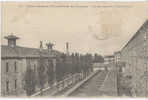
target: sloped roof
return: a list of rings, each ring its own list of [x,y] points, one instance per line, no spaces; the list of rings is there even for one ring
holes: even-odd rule
[[[148,25],[148,18],[144,23],[137,31],[132,37],[121,50],[122,50],[127,47],[129,43],[141,33],[140,30],[141,30],[147,27]]]
[[[108,55],[104,56],[104,58],[113,58],[115,56],[113,55]]]
[[[4,45],[2,45],[1,48],[1,57],[39,57],[40,55],[40,49],[35,48],[21,47],[20,46],[12,47]],[[54,57],[61,54],[59,53],[61,52],[59,52],[55,50],[51,51],[53,52],[48,52],[48,50],[47,49],[43,49],[41,52],[42,56],[47,57]]]

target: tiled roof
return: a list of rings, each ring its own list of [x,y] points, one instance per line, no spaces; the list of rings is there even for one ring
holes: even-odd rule
[[[39,57],[40,55],[40,49],[35,48],[21,47],[20,46],[12,47],[4,45],[2,45],[1,48],[1,57]],[[53,57],[60,55],[60,52],[59,52],[55,50],[51,51],[53,52],[48,52],[48,50],[47,49],[43,49],[41,53],[42,55],[42,56],[46,57],[50,57],[48,56]]]

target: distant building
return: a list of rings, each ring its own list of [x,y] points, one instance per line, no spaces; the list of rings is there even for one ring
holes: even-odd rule
[[[117,52],[115,52],[114,55],[114,60],[116,67],[118,71],[123,73],[125,70],[125,63],[121,61],[121,52],[119,51]]]
[[[104,57],[104,63],[107,64],[114,62],[114,56],[112,55],[108,55]]]
[[[100,63],[96,62],[97,63],[93,63],[93,66],[94,70],[105,70],[105,66],[106,67],[104,63]]]
[[[115,52],[114,55],[114,59],[115,63],[122,61],[121,60],[121,52],[119,51],[117,52]]]
[[[26,94],[24,88],[24,77],[27,67],[31,67],[31,69],[32,69],[37,73],[38,64],[38,60],[40,57],[41,54],[44,59],[45,59],[45,63],[47,66],[49,62],[48,62],[50,59],[51,63],[55,63],[52,65],[56,66],[55,62],[56,60],[56,56],[60,53],[54,50],[48,50],[53,48],[50,48],[50,45],[48,49],[44,49],[30,48],[17,46],[16,41],[19,38],[13,35],[10,35],[4,38],[8,40],[8,45],[2,45],[1,48],[1,90],[2,96],[11,95],[9,96],[20,95],[24,95]]]
[[[125,75],[129,75],[132,76],[132,80],[133,84],[132,84],[134,91],[135,89],[135,94],[138,96],[148,96],[148,20],[146,20],[146,21],[135,34],[128,42],[123,48],[121,51],[121,58],[122,62],[125,62]]]

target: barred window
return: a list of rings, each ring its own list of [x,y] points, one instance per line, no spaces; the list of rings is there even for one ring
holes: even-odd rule
[[[146,31],[144,34],[144,40],[147,40],[148,38],[148,33]]]
[[[147,28],[145,35],[146,33],[146,37],[148,40],[148,30]]]
[[[10,71],[9,70],[9,64],[10,63],[6,62],[6,72]]]
[[[6,91],[9,92],[9,81],[6,81]]]
[[[36,65],[34,63],[34,73],[36,70]]]
[[[17,78],[15,81],[15,86],[14,86],[16,90],[17,86]]]
[[[17,64],[15,60],[14,65],[14,69],[16,73],[17,71]]]

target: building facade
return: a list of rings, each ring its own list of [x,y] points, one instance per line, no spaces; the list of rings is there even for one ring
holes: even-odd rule
[[[117,52],[115,52],[114,55],[114,59],[115,63],[122,61],[121,60],[121,52],[119,51]]]
[[[118,71],[122,73],[125,71],[125,63],[121,61],[121,52],[119,51],[117,52],[115,52],[114,55],[114,62]]]
[[[44,62],[45,66],[49,66],[49,62],[50,60],[52,64],[53,62],[54,69],[56,65],[56,57],[58,54],[58,52],[50,49],[52,48],[50,46],[49,44],[47,49],[39,48],[41,49],[33,48],[21,47],[16,45],[16,40],[19,39],[19,38],[13,35],[8,35],[10,36],[5,37],[8,41],[8,45],[2,45],[1,48],[1,95],[4,96],[24,96],[26,95],[25,86],[24,88],[25,81],[25,77],[27,68],[31,68],[35,73],[36,75],[38,74],[37,70],[39,67],[39,60],[41,56],[44,60]],[[45,77],[46,78],[45,81],[47,81],[47,78]]]
[[[114,62],[114,55],[108,55],[104,57],[104,63],[107,64]]]
[[[128,42],[123,48],[121,51],[121,59],[124,63],[125,61],[125,75],[129,75],[132,76],[132,87],[135,95],[138,96],[148,96],[148,19],[140,28],[135,34]]]

